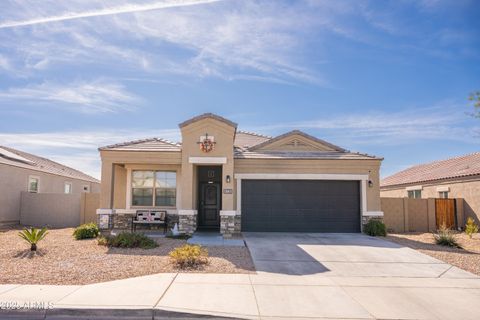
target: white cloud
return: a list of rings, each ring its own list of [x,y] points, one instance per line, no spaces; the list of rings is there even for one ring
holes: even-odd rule
[[[16,28],[3,31],[4,45],[8,44],[8,49],[16,53],[16,67],[32,77],[39,70],[47,71],[58,66],[72,67],[86,65],[116,66],[121,62],[123,72],[137,71],[137,77],[148,76],[174,75],[198,78],[214,77],[229,81],[239,79],[281,82],[306,82],[327,85],[326,81],[305,64],[302,52],[308,38],[324,29],[332,29],[330,12],[313,14],[301,6],[278,6],[276,2],[258,2],[250,1],[222,1],[209,5],[190,7],[182,4],[194,1],[169,1],[176,4],[167,10],[156,10],[150,11],[132,10],[130,14],[122,15],[117,14],[48,23],[35,24],[28,28]],[[69,9],[55,3],[41,5],[30,3],[24,10],[25,14],[18,17],[18,5],[6,10],[5,17],[14,16],[19,23],[31,23],[51,19],[56,16],[65,17],[75,16],[82,7],[82,2],[72,1]],[[119,4],[107,1],[104,8],[91,9],[85,12],[116,12],[115,6],[126,7],[136,6],[124,1]],[[159,2],[144,2],[138,6],[156,6]],[[84,7],[99,5],[88,2]],[[19,36],[24,41],[18,42]],[[17,75],[11,71],[11,76]]]
[[[1,101],[18,101],[22,100],[30,104],[36,105],[61,107],[66,106],[73,111],[85,113],[93,113],[116,112],[122,110],[130,110],[140,103],[140,99],[136,96],[125,89],[121,84],[100,79],[91,82],[79,81],[67,84],[47,82],[39,84],[28,85],[24,87],[15,87],[0,91],[0,107],[2,106]]]
[[[332,141],[346,146],[379,145],[383,146],[416,144],[420,141],[440,141],[475,142],[480,143],[475,134],[480,127],[473,119],[469,119],[463,109],[454,104],[441,104],[434,107],[409,109],[393,113],[377,112],[329,116],[316,120],[285,123],[249,128],[249,130],[258,131],[277,132],[281,130],[285,131],[295,129],[301,129],[318,132],[321,138],[332,139]]]
[[[32,19],[16,21],[7,21],[0,24],[0,29],[33,25],[54,22],[78,19],[121,14],[128,13],[147,11],[179,7],[196,5],[221,1],[222,0],[165,0],[160,2],[159,1],[149,4],[128,4],[121,6],[115,6],[108,8],[87,11],[79,12],[70,12],[60,15],[43,17]]]

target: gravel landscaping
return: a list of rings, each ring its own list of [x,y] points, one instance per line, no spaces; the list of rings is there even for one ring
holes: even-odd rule
[[[230,273],[250,273],[255,271],[248,249],[244,247],[208,247],[209,257],[209,263],[200,269],[196,270],[180,270],[171,263],[168,253],[173,249],[186,243],[185,240],[162,238],[157,239],[159,247],[152,249],[130,249],[110,248],[98,245],[96,239],[76,240],[72,237],[73,228],[50,230],[46,238],[39,243],[37,253],[31,253],[29,244],[17,236],[20,229],[0,230],[0,284],[38,284],[71,285],[87,284],[158,273],[179,272]]]
[[[480,275],[480,234],[475,234],[471,240],[465,233],[457,233],[456,238],[462,249],[442,246],[435,244],[433,236],[431,233],[409,233],[407,234],[389,234],[386,239],[417,250],[423,253],[448,263],[475,274]]]

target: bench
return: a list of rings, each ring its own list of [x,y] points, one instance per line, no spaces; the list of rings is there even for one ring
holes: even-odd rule
[[[167,230],[167,212],[164,210],[137,210],[135,215],[132,219],[132,232],[135,232],[137,225],[163,225],[165,234]]]

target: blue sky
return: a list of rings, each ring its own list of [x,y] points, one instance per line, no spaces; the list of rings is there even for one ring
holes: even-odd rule
[[[202,112],[215,112],[240,124],[238,128],[274,136],[293,129],[299,129],[348,149],[383,156],[382,173],[384,177],[414,164],[480,151],[480,120],[467,116],[473,107],[467,100],[469,93],[480,88],[480,2],[463,0],[328,1],[172,0],[155,1],[93,0],[9,0],[0,2],[0,143],[56,160],[99,177],[100,165],[97,146],[153,136],[179,140],[178,123]]]

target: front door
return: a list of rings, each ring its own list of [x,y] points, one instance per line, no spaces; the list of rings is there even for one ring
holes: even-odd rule
[[[200,186],[200,200],[199,207],[200,215],[199,217],[200,227],[214,228],[218,228],[220,223],[219,219],[220,201],[220,184],[216,183],[202,183]]]

